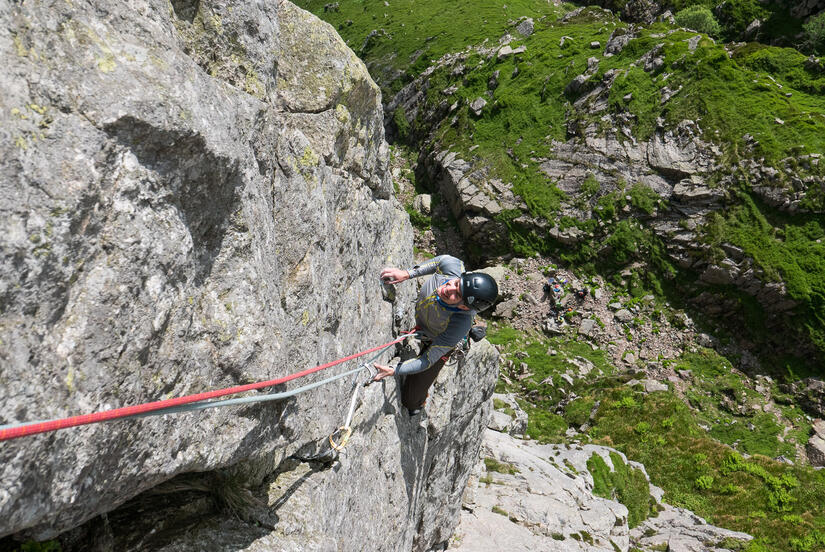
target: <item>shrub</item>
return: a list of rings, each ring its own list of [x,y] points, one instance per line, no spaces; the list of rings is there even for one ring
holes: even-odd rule
[[[695,480],[695,485],[697,489],[703,490],[707,490],[711,488],[714,480],[713,476],[706,475],[702,475]]]
[[[582,184],[581,189],[582,193],[588,198],[594,196],[601,188],[599,183],[593,174],[589,174]]]
[[[410,125],[403,107],[399,105],[393,113],[393,120],[399,137],[402,141],[408,138],[410,129]]]
[[[624,408],[633,408],[639,405],[637,403],[631,395],[624,395],[626,396],[622,396],[618,403],[619,407]]]
[[[694,5],[679,11],[675,16],[677,23],[681,26],[712,36],[719,36],[721,29],[719,24],[710,9],[704,6],[698,5]]]
[[[650,424],[644,421],[639,422],[635,427],[634,425],[634,432],[640,435],[645,435],[650,429]]]
[[[626,464],[616,452],[610,452],[610,458],[614,468],[612,472],[601,456],[594,453],[587,462],[587,468],[593,478],[594,485],[593,494],[612,500],[617,500],[628,508],[628,525],[631,529],[637,526],[654,512],[656,501],[649,495],[649,483],[643,472]]]
[[[659,195],[649,187],[639,183],[635,183],[629,190],[629,195],[631,198],[631,203],[633,206],[649,215],[653,213],[656,209],[657,204],[659,200]]]
[[[592,399],[579,398],[572,401],[567,405],[563,416],[568,423],[579,428],[589,420],[591,412],[595,403]]]
[[[766,8],[761,5],[759,0],[729,0],[720,4],[716,12],[718,20],[723,28],[723,37],[727,40],[735,40],[740,38],[742,34],[753,21],[758,19],[764,21],[769,17],[770,13]]]
[[[516,467],[511,464],[504,462],[500,462],[494,458],[488,457],[484,459],[485,467],[488,472],[497,472],[510,475],[514,475],[520,472]]]
[[[820,54],[825,54],[825,11],[812,18],[802,26],[803,27],[809,47],[817,53]]]

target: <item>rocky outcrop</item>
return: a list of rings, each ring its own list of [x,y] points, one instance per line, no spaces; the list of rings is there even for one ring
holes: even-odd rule
[[[503,211],[526,207],[503,182],[497,179],[489,179],[486,170],[476,168],[470,163],[445,150],[433,156],[424,156],[421,160],[421,167],[429,176],[430,181],[445,200],[453,216],[457,219],[460,232],[465,239],[481,247],[501,248],[505,244],[506,232],[504,224],[497,218]]]
[[[825,0],[801,0],[797,2],[789,2],[791,16],[798,18],[805,18],[809,16],[814,15],[825,10]]]
[[[379,91],[364,67],[330,27],[286,1],[263,3],[143,0],[121,5],[96,2],[6,4],[0,10],[0,47],[3,57],[0,163],[0,343],[2,424],[62,417],[278,377],[386,341],[408,320],[413,286],[400,288],[394,303],[382,301],[377,275],[383,265],[410,263],[412,235],[407,216],[392,197]],[[46,539],[93,520],[64,541],[67,549],[118,550],[142,515],[167,512],[147,549],[204,547],[188,543],[173,520],[190,511],[193,534],[215,536],[228,549],[232,539],[306,549],[426,550],[448,539],[457,513],[457,500],[477,452],[477,440],[495,377],[494,352],[481,345],[474,360],[443,379],[420,429],[399,412],[393,383],[368,388],[347,455],[328,472],[300,461],[321,452],[328,436],[344,419],[353,387],[342,381],[282,403],[131,420],[83,427],[6,442],[0,449],[0,535]],[[276,508],[277,515],[244,523],[226,518],[207,524],[208,496],[227,496],[227,486]],[[169,510],[156,505],[178,494],[177,487],[198,495]],[[226,535],[208,531],[229,524]]]
[[[655,517],[648,518],[630,532],[630,539],[636,549],[645,552],[664,550],[684,552],[727,552],[735,542],[743,544],[749,542],[753,537],[745,533],[733,531],[708,524],[704,519],[686,509],[665,505],[664,509]]]
[[[491,552],[503,549],[518,551],[544,550],[567,551],[661,550],[663,545],[672,550],[723,552],[723,540],[746,542],[752,539],[749,535],[712,526],[691,512],[660,503],[664,491],[650,485],[651,499],[658,503],[658,516],[648,518],[631,530],[628,526],[628,509],[622,503],[593,495],[594,479],[588,468],[588,460],[595,455],[600,456],[609,469],[614,470],[613,457],[629,464],[624,455],[606,447],[591,445],[540,444],[527,440],[519,440],[497,431],[487,430],[482,449],[483,461],[477,466],[464,497],[464,510],[449,549],[458,551]],[[630,461],[631,468],[645,473],[642,465]]]
[[[806,451],[810,464],[814,466],[825,466],[825,421],[818,419],[813,424],[812,429],[812,433],[806,446]]]
[[[794,403],[798,405],[811,415],[820,418],[825,418],[825,380],[814,378],[806,378],[799,381],[787,384],[782,384],[780,388],[785,393],[792,395]]]

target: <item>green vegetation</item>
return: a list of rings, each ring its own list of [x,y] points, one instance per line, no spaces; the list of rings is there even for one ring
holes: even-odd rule
[[[365,0],[357,2],[339,2],[340,6],[337,10],[325,9],[327,0],[300,0],[297,4],[331,23],[355,53],[368,62],[374,78],[382,86],[385,97],[389,97],[444,54],[463,50],[467,44],[480,44],[486,39],[496,39],[512,29],[509,21],[523,16],[537,18],[560,15],[561,9],[537,0],[517,0],[504,4],[487,0],[445,3],[434,1],[397,0],[387,7],[382,0]]]
[[[718,22],[709,8],[702,5],[694,5],[677,12],[675,15],[676,22],[681,26],[715,37],[719,36],[721,28]]]
[[[635,397],[636,406],[628,407],[622,400],[627,394],[620,387],[609,392],[604,398],[590,437],[620,449],[631,459],[643,462],[653,482],[666,490],[665,501],[691,509],[716,524],[754,534],[772,550],[790,550],[790,539],[825,527],[825,511],[821,501],[825,493],[825,479],[812,469],[787,466],[758,455],[742,464],[732,462],[730,449],[706,434],[700,427],[696,414],[668,391]],[[784,518],[787,513],[793,513],[807,520],[802,527]],[[643,421],[651,429],[641,434],[635,430]],[[761,512],[758,525],[750,516],[750,512]],[[728,482],[725,486],[718,485],[718,481]],[[804,485],[794,485],[804,480]]]
[[[674,368],[678,370],[690,370],[692,374],[692,384],[685,396],[694,409],[697,422],[709,427],[709,435],[723,443],[733,446],[747,454],[760,454],[772,457],[782,456],[795,457],[794,443],[805,444],[810,426],[799,413],[788,412],[788,417],[804,430],[805,437],[794,434],[780,440],[782,432],[774,415],[760,410],[765,400],[761,394],[744,385],[742,374],[734,372],[730,362],[710,349],[703,349],[696,353],[687,353],[681,357]]]
[[[602,457],[597,454],[593,454],[587,463],[588,470],[592,475],[594,482],[593,494],[606,498],[616,500],[628,507],[628,527],[634,528],[647,518],[657,513],[655,500],[649,493],[649,485],[647,479],[642,471],[631,467],[616,453],[610,453],[610,457],[613,468],[612,472]]]
[[[411,224],[415,227],[421,230],[428,230],[432,225],[432,218],[419,212],[411,204],[405,205],[405,209],[409,216]]]
[[[789,323],[803,335],[807,334],[811,342],[821,351],[825,351],[825,242],[825,226],[820,215],[799,215],[792,217],[778,213],[755,201],[750,195],[743,193],[739,195],[740,203],[723,215],[718,214],[713,217],[705,232],[707,243],[713,247],[726,242],[742,248],[746,254],[754,259],[758,267],[764,271],[765,282],[783,281],[791,299],[799,303],[796,316]]]
[[[810,48],[818,54],[825,54],[825,12],[822,12],[809,20],[803,27]]]
[[[501,411],[511,416],[515,416],[515,412],[513,408],[506,402],[496,398],[493,398],[493,406],[495,410]]]
[[[736,40],[743,36],[747,28],[753,21],[758,20],[764,21],[768,16],[770,11],[757,0],[733,0],[720,6],[717,11],[719,18],[725,29],[724,38],[728,40]]]
[[[754,552],[817,550],[817,539],[825,534],[825,474],[807,467],[791,466],[769,459],[779,455],[795,458],[795,444],[805,445],[810,426],[803,413],[795,406],[777,406],[785,420],[792,422],[796,428],[781,439],[783,432],[773,413],[760,410],[765,398],[749,386],[726,358],[706,348],[684,355],[675,362],[674,370],[690,370],[692,384],[687,393],[688,404],[672,392],[663,391],[647,394],[625,385],[635,374],[619,374],[601,353],[584,344],[517,331],[503,324],[488,332],[491,342],[502,345],[506,356],[522,351],[531,376],[508,385],[500,382],[498,390],[530,398],[521,403],[530,416],[528,436],[541,442],[565,442],[568,427],[580,427],[598,400],[599,406],[589,428],[577,438],[617,448],[631,460],[643,463],[654,484],[666,489],[665,501],[688,508],[717,525],[750,533],[758,538],[754,543],[736,549]],[[613,485],[607,469],[592,458],[588,467],[602,496],[619,496],[618,485]],[[572,367],[567,359],[579,356],[592,361],[596,368],[587,376],[569,383],[560,377]],[[647,499],[634,499],[634,522],[651,513]],[[569,403],[560,415],[555,406],[571,392],[579,398]],[[779,394],[777,384],[764,382],[775,395]],[[547,356],[548,347],[557,350],[557,355]],[[746,459],[735,450],[754,455]]]
[[[408,138],[410,126],[405,113],[403,107],[399,106],[393,114],[393,122],[400,139],[403,141]]]
[[[32,541],[28,541],[20,545],[19,550],[21,552],[61,552],[62,548],[60,544],[57,540],[49,540],[40,542]]]
[[[590,414],[595,404],[594,400],[580,398],[572,401],[565,407],[565,411],[563,417],[569,426],[579,427],[586,423],[589,420]]]
[[[484,458],[484,462],[487,472],[495,472],[502,473],[510,475],[515,475],[520,471],[512,465],[508,463],[504,462],[500,462],[494,458],[488,457]]]

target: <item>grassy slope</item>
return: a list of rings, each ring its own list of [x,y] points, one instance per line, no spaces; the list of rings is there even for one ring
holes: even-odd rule
[[[754,157],[783,169],[783,159],[825,150],[825,76],[804,69],[805,56],[794,50],[750,44],[729,55],[724,46],[703,38],[695,52],[690,52],[687,41],[697,33],[680,31],[667,35],[671,28],[661,23],[644,30],[617,56],[601,58],[603,47],[613,30],[624,24],[594,7],[565,24],[558,21],[559,9],[543,1],[494,2],[442,2],[396,0],[385,7],[383,0],[341,4],[340,12],[324,12],[322,1],[298,2],[331,22],[373,69],[373,74],[387,93],[392,93],[444,53],[463,51],[468,45],[494,44],[508,31],[515,37],[511,47],[526,46],[526,53],[501,59],[469,55],[464,75],[454,75],[449,67],[431,74],[428,101],[434,106],[446,100],[441,91],[454,84],[458,89],[449,101],[461,100],[454,118],[443,121],[435,133],[442,147],[483,159],[493,174],[511,183],[535,215],[553,220],[561,202],[566,199],[538,169],[533,159],[551,154],[549,140],[565,140],[565,123],[570,114],[586,120],[588,113],[573,114],[562,90],[573,77],[585,71],[588,56],[600,57],[598,76],[613,68],[622,71],[610,93],[610,111],[635,114],[634,134],[639,138],[649,137],[659,116],[672,126],[685,119],[695,120],[723,151],[729,172],[740,175],[739,185],[744,192],[749,191],[748,176],[735,168],[742,159]],[[792,298],[800,303],[793,330],[807,334],[819,350],[825,352],[825,322],[822,318],[825,268],[822,263],[821,218],[805,221],[806,230],[798,233],[799,218],[787,218],[785,223],[793,236],[793,244],[777,236],[763,222],[772,218],[769,208],[745,202],[722,214],[724,222],[714,240],[742,246],[764,271],[785,280]],[[647,230],[606,217],[608,224],[599,230],[594,221],[560,221],[562,225],[575,224],[595,236],[571,252],[513,222],[518,212],[501,215],[510,229],[511,248],[519,255],[538,251],[559,255],[578,265],[599,261],[601,270],[612,271],[635,260],[652,260],[658,276],[648,271],[646,286],[661,292],[661,277],[669,278],[675,270],[664,255],[662,244]],[[630,64],[661,43],[665,66],[652,75]],[[471,115],[467,103],[486,93],[488,79],[498,70],[498,87],[481,117]],[[596,191],[590,202],[608,205],[611,215],[619,214],[624,195]],[[521,15],[535,18],[535,34],[525,38],[515,32],[512,25]],[[604,260],[596,255],[606,243],[633,254]],[[821,209],[825,200],[818,186],[811,186],[806,202]],[[664,87],[682,90],[663,106],[660,101]],[[825,166],[802,171],[821,180],[825,175]],[[361,49],[370,31],[383,28],[383,32]],[[745,140],[749,133],[758,143],[752,151]],[[600,41],[602,48],[590,49],[591,41]],[[562,36],[573,37],[560,47]],[[419,121],[408,121],[414,130]]]
[[[676,369],[692,371],[693,384],[687,395],[693,409],[672,391],[644,394],[639,386],[628,387],[632,374],[620,374],[605,359],[604,353],[581,343],[524,334],[502,325],[490,332],[490,341],[504,346],[505,355],[523,351],[529,355],[523,360],[533,375],[509,385],[501,382],[498,391],[513,391],[530,398],[522,403],[531,418],[527,435],[540,441],[559,442],[569,427],[578,428],[588,420],[591,409],[599,401],[595,418],[580,439],[618,448],[632,460],[643,462],[654,483],[666,490],[665,501],[691,509],[714,524],[750,533],[758,538],[749,551],[789,551],[820,550],[825,541],[825,472],[803,467],[791,466],[769,459],[781,453],[793,457],[793,443],[804,444],[809,426],[800,409],[790,406],[782,407],[784,416],[793,421],[798,429],[780,440],[781,431],[773,416],[753,407],[764,402],[758,393],[744,385],[740,377],[732,373],[730,361],[707,349],[688,354],[679,359]],[[573,367],[565,359],[579,356],[589,359],[597,369],[571,385],[560,376]],[[573,392],[579,397],[568,404],[561,415],[553,412],[561,398]],[[745,413],[720,407],[732,396]],[[559,352],[548,357],[548,347]],[[740,453],[754,455],[746,460]]]
[[[405,83],[428,67],[432,61],[445,54],[462,50],[468,45],[480,44],[486,39],[496,40],[510,29],[508,22],[523,16],[536,18],[549,14],[554,15],[561,12],[545,1],[529,0],[516,0],[512,2],[481,0],[450,2],[406,0],[392,0],[387,7],[384,0],[363,0],[355,2],[339,2],[340,8],[336,11],[324,11],[327,0],[299,0],[295,4],[314,13],[334,26],[350,47],[370,65],[377,65],[381,71],[373,74],[385,94],[397,92]],[[384,31],[365,43],[369,34],[375,30]]]

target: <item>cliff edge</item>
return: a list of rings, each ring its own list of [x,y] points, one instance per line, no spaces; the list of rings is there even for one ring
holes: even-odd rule
[[[377,276],[382,266],[411,263],[412,233],[407,216],[392,196],[380,94],[365,68],[329,26],[286,1],[267,3],[140,0],[122,6],[99,2],[13,3],[0,7],[0,50],[6,68],[0,80],[0,373],[0,425],[57,418],[275,378],[390,340],[408,321],[413,289],[399,289],[394,302],[383,301]],[[312,460],[345,417],[353,388],[351,379],[342,380],[284,402],[97,424],[9,441],[0,446],[0,534],[15,540],[60,538],[64,550],[187,549],[214,534],[212,549],[394,550],[427,550],[446,542],[457,520],[461,494],[475,460],[497,370],[497,353],[483,341],[453,373],[443,373],[423,422],[411,422],[398,408],[393,382],[368,387],[355,413],[354,434],[345,453],[331,465]],[[246,504],[226,504],[232,494],[248,498]]]

